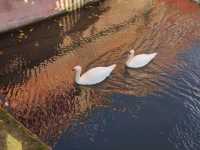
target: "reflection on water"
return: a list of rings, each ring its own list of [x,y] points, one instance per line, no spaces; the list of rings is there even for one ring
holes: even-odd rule
[[[14,32],[0,36],[0,93],[9,104],[9,111],[28,128],[35,133],[43,140],[48,143],[54,145],[62,133],[63,135],[55,147],[60,150],[66,147],[73,149],[99,149],[119,149],[126,148],[145,149],[150,146],[154,149],[162,149],[156,143],[164,144],[165,149],[190,149],[192,145],[198,150],[198,130],[189,130],[190,122],[193,129],[198,129],[199,87],[198,89],[199,77],[198,46],[194,46],[200,35],[199,21],[200,17],[199,8],[193,3],[183,0],[180,6],[178,0],[169,1],[165,0],[160,1],[144,0],[135,1],[129,0],[121,1],[108,0],[102,3],[96,3],[85,8],[61,17],[36,24]],[[84,70],[96,66],[114,64],[118,64],[111,77],[101,84],[89,88],[75,85],[72,67],[80,63]],[[136,53],[147,52],[158,52],[156,59],[146,67],[139,70],[133,70],[125,68],[124,64],[127,58],[127,53],[130,48],[136,48]],[[193,139],[193,135],[197,140]]]
[[[79,89],[74,85],[72,67],[80,61],[89,62],[84,58],[85,52],[78,53],[60,49],[66,47],[73,47],[73,42],[81,39],[80,32],[99,18],[96,14],[104,12],[104,9],[97,11],[94,4],[94,7],[89,6],[82,12],[79,10],[68,15],[54,20],[49,20],[49,21],[25,28],[24,30],[20,30],[12,33],[3,35],[1,38],[1,50],[2,54],[0,56],[1,60],[0,67],[0,91],[3,96],[2,100],[8,102],[10,106],[9,111],[28,128],[41,137],[41,138],[49,143],[54,142],[64,129],[70,125],[71,120],[76,118],[74,114],[78,115],[90,109],[95,105],[103,105],[104,103],[94,91],[90,89]],[[83,25],[83,20],[79,19],[90,16],[87,24]],[[87,57],[93,57],[94,52]],[[72,31],[77,29],[77,33]],[[78,22],[81,24],[77,26]]]
[[[172,79],[177,81],[169,85],[172,87],[166,91],[164,91],[160,94],[165,95],[167,95],[173,98],[174,100],[175,98],[177,103],[181,104],[181,105],[184,109],[182,112],[183,114],[172,130],[169,137],[169,140],[174,143],[176,148],[179,149],[192,149],[196,150],[200,148],[199,136],[200,132],[199,131],[200,124],[199,120],[200,110],[200,90],[199,86],[200,80],[200,72],[199,74],[200,64],[199,59],[198,59],[200,55],[199,51],[200,45],[198,44],[194,44],[190,51],[181,56],[186,62],[188,63],[180,68],[180,73],[179,73],[173,78]],[[177,89],[175,93],[173,89]]]
[[[113,93],[109,98],[113,104],[108,106],[110,107],[94,109],[88,116],[88,118],[83,124],[80,120],[73,124],[69,131],[64,134],[58,142],[55,147],[56,150],[62,150],[67,149],[78,150],[85,149],[89,150],[98,149],[96,150],[107,149],[119,150],[124,149],[129,150],[136,149],[140,149],[144,150],[149,149],[176,150],[198,150],[200,146],[199,137],[199,131],[200,123],[199,119],[200,109],[200,104],[199,100],[200,92],[199,86],[200,80],[199,68],[200,64],[199,60],[200,54],[199,52],[200,44],[194,45],[183,54],[179,55],[177,59],[187,62],[187,64],[183,63],[177,64],[178,72],[172,76],[168,76],[168,80],[167,87],[163,88],[157,92],[147,96],[132,96],[124,94]]]
[[[144,25],[145,28],[137,34],[137,40],[131,40],[128,47],[135,48],[138,53],[146,52],[150,53],[156,51],[158,52],[158,56],[153,63],[152,63],[145,68],[138,70],[132,70],[124,68],[124,64],[127,58],[126,55],[127,50],[126,45],[112,51],[109,51],[100,58],[94,62],[95,63],[89,66],[92,67],[97,64],[106,64],[108,61],[118,63],[117,73],[113,75],[111,80],[101,85],[99,90],[115,92],[119,93],[123,93],[140,96],[146,95],[158,90],[168,85],[168,78],[179,70],[177,64],[186,63],[181,60],[177,59],[177,54],[184,52],[184,48],[189,47],[191,43],[194,39],[198,39],[200,34],[198,29],[200,24],[195,20],[200,17],[200,16],[195,13],[193,14],[181,14],[180,9],[167,9],[168,6],[160,4],[152,10],[148,16],[145,15],[144,21],[142,25],[140,23],[140,26]],[[132,28],[125,29],[130,32],[121,34],[126,38],[132,38],[131,32]],[[126,39],[127,44],[129,39]]]

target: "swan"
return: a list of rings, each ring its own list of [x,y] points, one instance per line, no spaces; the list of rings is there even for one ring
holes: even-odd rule
[[[99,83],[103,81],[109,76],[110,76],[110,75],[115,68],[116,66],[116,64],[113,64],[113,65],[105,67],[96,67],[89,70],[88,71],[81,75],[82,67],[78,65],[73,68],[74,71],[75,69],[75,82],[80,85],[94,85]]]
[[[149,63],[154,59],[157,54],[158,53],[145,54],[133,55],[135,54],[135,50],[133,49],[131,50],[130,51],[130,56],[129,54],[128,59],[126,63],[126,66],[130,68],[139,68],[143,67]]]

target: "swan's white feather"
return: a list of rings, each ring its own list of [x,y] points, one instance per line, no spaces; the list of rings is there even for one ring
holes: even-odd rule
[[[130,57],[126,63],[126,66],[130,68],[139,68],[143,67],[149,63],[154,59],[157,54],[158,53],[154,53],[150,54],[141,54],[134,56],[131,58]]]
[[[107,67],[96,67],[89,70],[80,76],[80,79],[77,81],[75,82],[81,85],[93,85],[101,82],[107,78],[112,72],[116,66],[115,64]]]

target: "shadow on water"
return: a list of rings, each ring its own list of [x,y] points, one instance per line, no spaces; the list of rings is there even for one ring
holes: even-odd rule
[[[35,133],[43,140],[51,145],[55,145],[55,149],[120,149],[161,149],[165,150],[180,149],[196,149],[200,147],[198,133],[199,123],[198,119],[199,109],[199,56],[198,51],[200,47],[197,43],[200,35],[199,7],[194,3],[183,0],[180,6],[178,0],[148,1],[141,0],[136,2],[131,0],[121,1],[109,0],[102,3],[88,6],[71,14],[47,21],[1,36],[0,55],[0,93],[9,104],[9,111],[28,128]],[[114,64],[118,64],[111,77],[101,84],[91,87],[78,86],[74,84],[74,73],[72,69],[74,65],[81,64],[84,70],[96,66]],[[158,52],[156,59],[146,67],[138,70],[133,70],[125,68],[124,64],[127,58],[127,53],[130,48],[136,48],[136,53],[147,52]]]

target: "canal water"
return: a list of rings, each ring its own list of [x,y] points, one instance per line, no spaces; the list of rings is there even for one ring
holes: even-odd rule
[[[200,21],[200,8],[197,4],[187,0],[140,0],[136,1],[128,0],[119,1],[113,0],[107,0],[90,5],[82,9],[72,13],[47,20],[0,36],[0,88],[1,100],[6,110],[29,129],[56,150],[92,150],[96,149],[115,150],[150,150],[200,150],[200,144]],[[74,84],[74,73],[71,68],[80,63],[84,70],[97,66],[108,65],[117,63],[117,67],[109,78],[104,82],[96,86],[86,87]],[[135,48],[137,54],[145,52],[146,53],[157,52],[158,54],[154,61],[142,69],[127,69],[124,65],[130,48]]]

